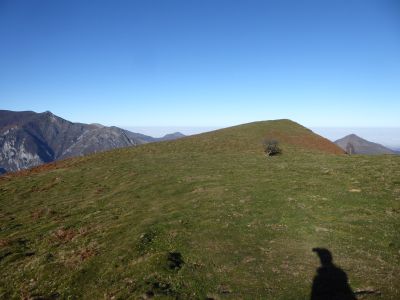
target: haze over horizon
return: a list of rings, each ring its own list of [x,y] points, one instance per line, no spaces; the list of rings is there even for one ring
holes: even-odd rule
[[[309,1],[208,1],[197,2],[187,1],[128,1],[85,3],[78,1],[42,1],[34,2],[26,1],[0,1],[0,98],[0,109],[49,111],[73,122],[98,123],[128,128],[187,128],[192,131],[223,127],[260,120],[288,118],[312,128],[379,128],[400,127],[398,115],[400,108],[400,4],[397,0]]]

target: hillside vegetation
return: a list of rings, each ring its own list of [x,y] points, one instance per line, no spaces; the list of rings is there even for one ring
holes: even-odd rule
[[[32,170],[0,177],[0,298],[63,299],[127,299],[154,298],[171,299],[309,299],[313,279],[320,261],[311,248],[324,247],[332,251],[334,262],[347,273],[352,290],[374,290],[365,299],[398,299],[400,295],[400,156],[347,156],[335,145],[290,120],[251,123],[172,141],[115,150],[45,165]],[[284,153],[266,158],[262,144],[265,137],[278,140]]]

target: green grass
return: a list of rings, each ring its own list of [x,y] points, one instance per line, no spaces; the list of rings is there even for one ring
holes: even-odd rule
[[[309,299],[312,280],[320,261],[310,249],[324,246],[332,251],[336,264],[346,271],[353,289],[372,287],[382,292],[380,297],[372,295],[368,299],[399,299],[400,292],[400,156],[357,156],[335,155],[291,143],[289,136],[312,135],[309,131],[289,121],[253,123],[174,141],[116,150],[61,162],[58,168],[18,177],[6,177],[0,180],[0,299],[46,297],[100,299],[139,299],[151,291],[157,298],[204,299]],[[262,139],[279,131],[283,155],[268,158],[263,154]],[[178,267],[171,267],[171,253],[180,253],[183,263]]]

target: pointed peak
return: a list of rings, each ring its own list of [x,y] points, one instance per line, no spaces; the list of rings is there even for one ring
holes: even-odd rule
[[[357,135],[353,133],[348,135],[347,135],[342,138],[342,140],[347,139],[354,139],[352,140],[356,139],[360,140],[364,140],[364,139]]]

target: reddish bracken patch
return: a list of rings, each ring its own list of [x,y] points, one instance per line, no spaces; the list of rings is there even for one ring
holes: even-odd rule
[[[53,210],[49,208],[45,207],[46,208],[39,208],[31,212],[31,217],[33,220],[37,220],[46,217],[48,217],[56,215],[56,211]]]
[[[91,244],[77,250],[73,250],[65,253],[60,257],[66,267],[71,268],[76,268],[84,262],[97,255],[99,252],[98,248],[96,244]]]
[[[77,235],[80,233],[77,230],[73,229],[66,229],[62,228],[57,230],[56,230],[53,235],[56,240],[63,243],[67,242],[71,240]]]
[[[267,137],[278,141],[282,143],[286,143],[291,145],[298,146],[305,149],[315,150],[327,153],[336,154],[338,155],[346,153],[342,149],[332,142],[318,135],[311,132],[308,134],[301,134],[297,133],[294,135],[285,134],[280,131],[269,131]]]
[[[84,157],[73,157],[75,158],[71,158],[59,161],[52,162],[43,164],[29,169],[13,172],[7,173],[4,175],[0,176],[0,180],[9,180],[15,177],[21,177],[35,174],[53,170],[69,168],[69,167],[77,165],[77,164],[85,159]]]
[[[0,239],[0,248],[10,245],[10,241],[6,239]]]
[[[16,177],[20,177],[34,174],[43,172],[44,171],[53,170],[61,168],[64,165],[59,162],[51,162],[53,163],[49,163],[38,166],[25,170],[23,170],[15,172],[7,173],[7,174],[0,177],[4,179]]]
[[[92,247],[86,247],[88,248],[84,248],[79,251],[79,257],[81,261],[84,261],[96,255],[98,251],[97,250],[96,248]]]

